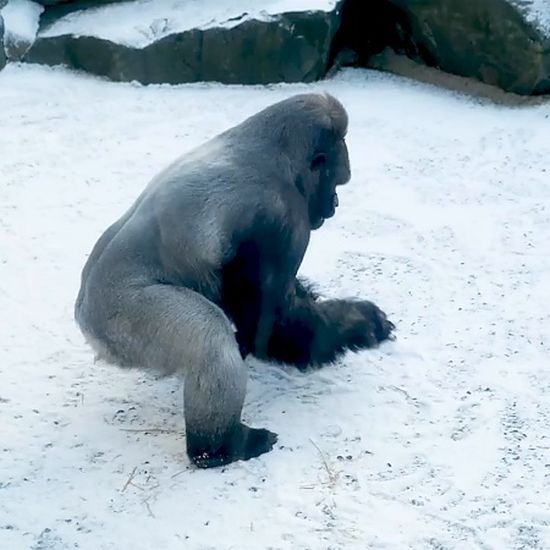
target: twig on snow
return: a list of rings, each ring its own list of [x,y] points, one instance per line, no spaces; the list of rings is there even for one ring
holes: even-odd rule
[[[123,431],[134,433],[158,433],[171,434],[175,434],[180,433],[176,430],[174,430],[163,428],[121,428],[122,432]]]
[[[334,487],[338,478],[338,474],[333,472],[329,466],[324,454],[316,443],[310,438],[310,442],[311,442],[317,450],[321,459],[328,476],[331,487]]]
[[[149,498],[143,500],[143,502],[147,509],[149,516],[155,519],[156,519],[156,517],[152,511],[152,510],[149,504]]]
[[[137,465],[132,471],[129,476],[121,491],[122,492],[124,492],[131,483],[135,476],[137,471]]]

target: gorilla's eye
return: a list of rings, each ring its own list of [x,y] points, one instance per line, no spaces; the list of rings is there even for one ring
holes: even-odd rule
[[[311,169],[313,170],[318,168],[326,162],[326,158],[324,154],[320,153],[315,156],[311,163]]]

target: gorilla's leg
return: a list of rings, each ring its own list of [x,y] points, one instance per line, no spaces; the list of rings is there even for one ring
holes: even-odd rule
[[[270,450],[276,440],[276,435],[266,430],[250,428],[241,423],[240,418],[245,395],[247,374],[230,322],[221,309],[199,294],[189,289],[164,285],[153,285],[136,291],[119,302],[117,315],[109,330],[110,352],[124,364],[141,366],[168,374],[179,371],[184,371],[184,401],[187,451],[191,460],[198,466],[206,468],[255,457]]]
[[[319,301],[317,296],[306,282],[297,281],[294,295],[289,306],[275,325],[270,341],[268,351],[269,358],[296,365],[299,369],[312,365],[320,365],[333,362],[336,358],[347,350],[355,351],[375,347],[381,342],[392,337],[392,332],[395,327],[375,304],[367,301],[341,300],[342,299]]]

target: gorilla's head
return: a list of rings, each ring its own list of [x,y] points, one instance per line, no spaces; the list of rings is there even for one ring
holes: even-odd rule
[[[308,201],[310,223],[313,230],[321,227],[325,220],[334,216],[338,203],[337,186],[346,184],[350,179],[351,175],[349,158],[345,138],[347,127],[347,115],[342,105],[334,98],[330,96],[320,96],[320,102],[325,103],[325,111],[327,115],[319,131],[318,140],[313,149],[313,154],[308,166],[310,177],[309,190],[302,191]]]
[[[329,218],[333,216],[338,205],[336,187],[347,183],[350,178],[350,165],[345,139],[348,123],[348,116],[342,104],[335,98],[328,94],[309,93],[296,95],[272,105],[249,118],[238,127],[238,131],[246,133],[247,138],[253,140],[260,155],[265,156],[267,150],[266,171],[270,164],[275,171],[288,177],[292,185],[296,187],[305,200],[311,229],[317,229]],[[245,145],[250,148],[250,140]],[[266,148],[266,140],[269,144]]]
[[[290,163],[295,185],[305,199],[309,215],[309,222],[312,229],[320,228],[325,220],[333,216],[338,205],[336,187],[347,183],[350,179],[350,163],[345,139],[348,123],[348,116],[342,104],[330,94],[299,94],[274,105],[265,111],[270,125],[270,133],[276,137],[279,145]]]

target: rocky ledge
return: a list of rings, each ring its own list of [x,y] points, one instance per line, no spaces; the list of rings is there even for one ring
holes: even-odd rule
[[[48,9],[44,14],[36,41],[25,57],[25,61],[50,64],[61,64],[120,81],[136,80],[142,83],[177,83],[199,81],[217,81],[227,83],[260,84],[275,82],[311,81],[321,78],[325,73],[332,40],[338,25],[337,2],[328,0],[296,0],[259,2],[251,0],[136,0],[90,7],[90,2],[77,2]]]
[[[395,62],[395,55],[408,57],[415,62],[460,76],[472,78],[516,94],[537,95],[550,93],[550,0],[262,0],[40,0],[41,6],[31,0],[11,0],[2,11],[7,29],[5,38],[7,58],[54,65],[61,64],[115,80],[148,83],[178,83],[198,81],[217,81],[225,83],[259,84],[317,80],[345,65],[370,67],[399,73],[404,64]],[[11,5],[24,6],[36,21],[20,31],[12,26]],[[5,60],[0,47],[0,68]]]
[[[383,61],[396,59],[393,55],[379,55],[389,50],[429,66],[460,76],[470,77],[514,93],[528,95],[550,93],[550,0],[370,0],[347,0],[343,5],[340,27],[335,37],[330,60],[337,65],[355,65],[368,66],[399,73],[399,64]]]
[[[6,57],[4,47],[4,22],[1,11],[7,2],[7,0],[0,0],[0,70],[2,70],[6,63]]]

